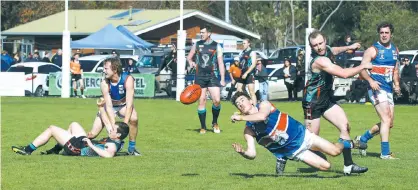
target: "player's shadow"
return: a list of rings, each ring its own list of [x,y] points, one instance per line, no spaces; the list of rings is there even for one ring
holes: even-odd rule
[[[372,152],[367,152],[366,156],[380,158],[381,154],[380,153]]]
[[[190,177],[195,177],[200,175],[201,174],[193,173],[184,173],[186,174],[182,174],[181,176]]]
[[[315,173],[321,170],[319,170],[319,169],[311,167],[307,168],[298,168],[297,171],[301,173]]]
[[[344,176],[342,174],[331,176],[319,176],[318,174],[302,175],[300,174],[302,173],[286,173],[282,175],[270,174],[255,174],[237,173],[230,173],[231,176],[239,176],[248,179],[248,178],[261,177],[284,177],[299,178],[303,177],[308,178],[318,178],[322,179],[327,178],[339,178]]]
[[[195,133],[200,133],[200,129],[185,129],[188,131],[197,132]],[[213,133],[213,129],[206,129],[206,132],[210,132]],[[222,133],[222,130],[221,131]]]
[[[245,178],[263,177],[278,177],[278,175],[272,174],[254,174],[238,173],[230,173],[231,176],[239,176]]]
[[[372,152],[367,152],[366,156],[363,156],[358,153],[353,154],[355,153],[352,154],[355,155],[356,155],[360,157],[373,157],[380,158],[381,154],[380,153]]]

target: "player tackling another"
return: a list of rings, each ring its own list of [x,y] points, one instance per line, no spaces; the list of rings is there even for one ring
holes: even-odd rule
[[[313,167],[323,170],[328,170],[331,166],[329,162],[319,156],[310,150],[320,151],[332,156],[336,156],[340,154],[345,145],[341,142],[333,144],[309,131],[300,123],[288,115],[275,108],[274,105],[266,100],[254,106],[252,99],[245,93],[241,92],[237,92],[233,97],[231,101],[240,111],[243,115],[235,114],[231,116],[231,121],[246,121],[246,125],[244,131],[244,137],[247,143],[247,150],[243,149],[241,145],[237,143],[231,144],[236,152],[247,159],[254,159],[256,155],[255,143],[254,138],[256,139],[257,143],[264,147],[276,156],[278,160],[284,160],[284,162],[288,159],[299,161],[299,160]],[[352,173],[364,173],[368,169],[359,170],[352,166],[351,171],[343,171],[348,175]],[[280,167],[276,167],[276,174],[283,174],[285,164]]]
[[[212,125],[214,133],[220,133],[220,128],[218,124],[218,118],[221,110],[220,97],[220,87],[225,85],[225,70],[223,60],[223,55],[221,46],[210,38],[212,31],[211,26],[207,25],[202,27],[200,32],[201,36],[201,40],[197,42],[191,49],[189,54],[187,58],[191,66],[196,68],[195,84],[200,85],[202,92],[199,101],[198,111],[197,109],[199,119],[201,125],[200,134],[206,134],[206,106],[207,92],[209,91],[213,104],[212,105],[212,112],[213,116]],[[216,76],[220,75],[220,81]],[[194,55],[196,62],[193,61]]]
[[[105,79],[101,83],[101,89],[103,97],[105,101],[105,110],[109,117],[111,125],[105,125],[105,126],[109,135],[112,130],[115,123],[115,115],[116,115],[129,125],[129,140],[128,153],[131,155],[138,156],[142,155],[135,149],[136,139],[138,131],[138,120],[137,113],[135,109],[133,104],[134,96],[134,78],[127,73],[122,72],[122,66],[119,58],[114,57],[104,60],[104,67]],[[99,134],[103,127],[103,122],[101,118],[99,113],[95,119],[92,130],[88,135],[89,138],[94,138]]]
[[[120,149],[122,140],[129,134],[129,127],[126,123],[120,122],[116,122],[114,126],[116,128],[110,132],[107,138],[102,139],[99,143],[92,143],[81,125],[76,122],[72,122],[67,130],[65,130],[56,126],[51,125],[33,141],[33,142],[26,146],[12,146],[12,149],[15,153],[23,155],[31,155],[33,151],[46,144],[52,136],[57,142],[54,148],[52,148],[48,154],[52,153],[57,154],[63,149],[65,155],[76,156],[91,156],[110,157],[114,157]],[[105,113],[104,106],[103,108],[104,102],[97,102],[100,112]],[[102,114],[103,121],[110,126],[109,120],[106,114]]]
[[[365,71],[361,72],[361,76],[368,81],[369,85],[368,93],[371,101],[375,108],[376,112],[380,118],[380,122],[374,125],[371,129],[366,131],[362,136],[357,136],[354,141],[358,146],[362,155],[366,155],[367,142],[376,135],[380,133],[381,139],[381,159],[396,159],[390,151],[389,140],[390,129],[393,127],[394,114],[393,87],[393,81],[394,83],[394,91],[400,94],[399,77],[398,71],[399,65],[399,52],[395,45],[390,41],[394,31],[394,28],[392,24],[385,22],[378,25],[377,30],[379,37],[379,41],[375,43],[365,51],[361,65],[362,64],[367,64],[371,62],[373,66],[372,70],[369,73]]]

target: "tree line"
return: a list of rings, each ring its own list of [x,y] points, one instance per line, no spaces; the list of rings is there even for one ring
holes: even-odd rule
[[[378,38],[376,30],[377,24],[383,21],[393,22],[395,29],[393,40],[400,50],[418,49],[418,2],[408,1],[312,1],[312,28],[321,29],[327,35],[329,44],[336,44],[341,41],[346,34],[352,34],[354,40],[360,42],[366,47],[371,45]],[[262,35],[262,39],[254,42],[259,44],[263,43],[271,48],[275,48],[303,44],[305,39],[305,30],[308,26],[308,1],[287,0],[285,1],[230,1],[230,17],[231,23]],[[1,31],[6,30],[13,27],[63,11],[64,11],[64,1],[1,1]],[[69,1],[69,9],[128,9],[130,5],[134,8],[155,9],[179,9],[180,1],[164,1]],[[184,1],[184,9],[196,9],[221,19],[225,18],[225,1]]]

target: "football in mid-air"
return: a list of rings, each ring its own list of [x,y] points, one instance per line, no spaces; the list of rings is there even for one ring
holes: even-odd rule
[[[191,104],[195,102],[200,98],[202,90],[200,86],[196,84],[192,84],[194,85],[187,86],[182,92],[180,96],[180,99],[181,103],[186,104],[186,105]]]

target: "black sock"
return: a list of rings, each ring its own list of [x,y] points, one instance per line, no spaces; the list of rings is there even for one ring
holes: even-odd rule
[[[221,107],[220,103],[218,106],[215,106],[213,103],[212,108],[213,119],[212,124],[218,123],[217,121],[220,113]]]
[[[345,166],[349,166],[353,164],[352,156],[351,153],[351,149],[349,148],[344,148],[343,150],[344,164]]]
[[[37,149],[37,147],[35,147],[32,143],[30,144],[25,147],[25,152],[30,153],[34,152],[33,151]]]
[[[74,90],[74,95],[77,96],[77,90]]]
[[[206,119],[206,109],[202,110],[198,110],[198,116],[201,124],[201,128],[204,129],[206,129],[206,123],[205,125]]]
[[[83,94],[84,90],[82,87],[80,90],[81,91],[81,95],[85,94],[84,93]]]

